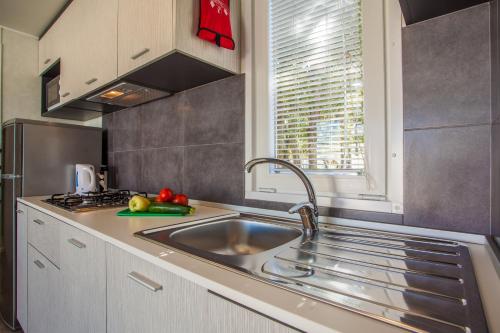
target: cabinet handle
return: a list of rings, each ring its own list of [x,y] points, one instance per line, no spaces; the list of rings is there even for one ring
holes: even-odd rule
[[[70,92],[67,92],[63,94],[62,97],[66,97],[70,95]]]
[[[45,223],[45,222],[39,219],[34,219],[33,222],[39,225],[44,225]]]
[[[135,60],[142,56],[150,51],[150,49],[148,48],[146,48],[137,53],[131,56],[131,59],[134,60]]]
[[[51,60],[51,58],[49,58],[45,60],[44,63],[44,64],[48,64]]]
[[[132,270],[127,276],[131,279],[143,286],[154,292],[156,292],[160,290],[162,290],[162,285],[159,284],[136,272]]]
[[[68,242],[78,248],[83,249],[81,248],[86,248],[86,244],[83,243],[73,238],[69,239],[68,238]]]
[[[85,84],[89,85],[97,81],[99,79],[95,78],[93,78],[85,82]]]
[[[20,214],[24,214],[24,211],[23,211],[19,209],[15,211],[17,212],[16,213]]]
[[[44,266],[43,263],[38,260],[35,260],[34,263],[37,267],[41,269],[45,268],[45,264]]]

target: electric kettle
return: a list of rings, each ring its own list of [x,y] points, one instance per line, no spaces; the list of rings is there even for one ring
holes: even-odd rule
[[[96,192],[96,176],[94,166],[89,164],[76,164],[75,171],[75,176],[76,194],[83,194],[87,192]]]

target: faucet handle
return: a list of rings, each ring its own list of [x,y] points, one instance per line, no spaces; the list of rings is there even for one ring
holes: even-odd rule
[[[299,213],[299,210],[303,208],[307,208],[314,212],[314,205],[310,202],[302,202],[297,204],[296,204],[289,209],[289,214]]]
[[[298,213],[300,216],[304,227],[304,231],[308,234],[312,234],[318,230],[318,217],[317,212],[314,205],[310,202],[303,202],[295,205],[288,210],[290,214]]]

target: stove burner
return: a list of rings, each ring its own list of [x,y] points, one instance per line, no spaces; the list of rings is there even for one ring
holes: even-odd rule
[[[106,208],[110,208],[127,206],[128,202],[131,197],[131,194],[129,190],[116,190],[118,191],[95,192],[88,192],[81,194],[73,194],[69,193],[65,194],[54,194],[49,199],[43,200],[48,203],[72,212],[79,212],[96,210]],[[137,194],[147,197],[147,193],[141,192]]]

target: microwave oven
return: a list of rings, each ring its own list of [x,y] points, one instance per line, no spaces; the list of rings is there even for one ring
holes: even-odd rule
[[[58,76],[52,79],[46,83],[46,109],[48,109],[53,106],[58,104],[60,101],[60,96],[59,94],[60,86],[59,84],[60,78],[59,74]]]

